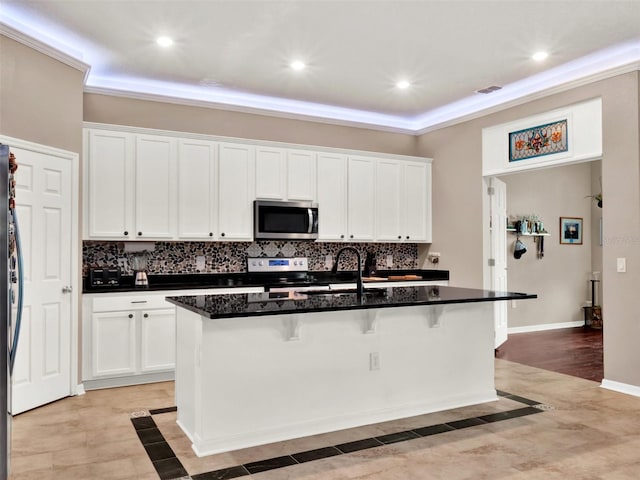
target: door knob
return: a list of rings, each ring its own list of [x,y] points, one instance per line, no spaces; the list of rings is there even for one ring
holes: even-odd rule
[[[72,286],[65,286],[62,288],[62,292],[65,293],[71,293],[73,290]]]

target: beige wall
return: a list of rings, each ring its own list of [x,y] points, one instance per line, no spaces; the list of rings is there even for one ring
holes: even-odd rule
[[[597,201],[590,199],[591,209],[591,257],[592,261],[591,272],[599,272],[600,280],[602,276],[603,260],[603,248],[601,244],[601,236],[600,228],[603,217],[602,212],[602,208],[597,207]],[[601,192],[602,184],[602,161],[591,162],[591,190],[590,195],[594,195]],[[601,305],[604,309],[602,293],[602,282],[596,283],[596,305]],[[589,293],[589,300],[591,297],[591,293]]]
[[[517,302],[516,307],[508,309],[508,327],[514,327],[583,321],[583,303],[589,298],[590,286],[588,282],[592,270],[591,201],[585,197],[591,193],[591,163],[578,164],[532,171],[501,177],[507,186],[508,216],[513,219],[536,214],[551,235],[544,238],[544,257],[539,259],[536,254],[536,243],[533,237],[521,236],[520,240],[525,244],[527,251],[520,259],[515,259],[513,253],[516,234],[509,233],[507,237],[508,254],[507,258],[508,288],[513,291],[538,293],[538,300]],[[559,241],[559,220],[560,216],[583,217],[583,245],[561,245]]]
[[[386,132],[307,121],[295,120],[191,106],[94,94],[84,94],[84,121],[113,124],[243,138],[352,149],[407,155],[414,155],[416,140],[413,135]]]
[[[636,347],[640,334],[637,309],[634,303],[640,281],[640,210],[639,80],[637,71],[566,91],[461,124],[422,135],[418,139],[417,154],[434,158],[434,214],[432,250],[442,252],[442,267],[451,269],[453,285],[482,286],[482,247],[481,134],[482,128],[511,121],[596,97],[603,97],[603,156],[602,167],[604,206],[602,212],[604,219],[603,280],[605,379],[640,386],[640,349]],[[624,274],[616,273],[616,257],[627,258],[628,271]]]
[[[82,147],[82,111],[83,73],[78,70],[53,59],[7,37],[0,35],[0,133],[12,137],[79,153]]]

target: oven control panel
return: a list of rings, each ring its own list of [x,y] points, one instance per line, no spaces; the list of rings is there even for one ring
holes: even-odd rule
[[[308,259],[304,257],[287,258],[281,257],[259,257],[255,258],[248,258],[248,272],[263,272],[267,273],[288,272],[304,272],[308,271]]]

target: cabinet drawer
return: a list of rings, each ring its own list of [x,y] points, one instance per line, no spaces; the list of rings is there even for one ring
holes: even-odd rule
[[[170,308],[174,307],[165,300],[165,294],[160,295],[137,295],[115,296],[101,297],[93,298],[92,305],[92,312],[135,310],[165,308]]]

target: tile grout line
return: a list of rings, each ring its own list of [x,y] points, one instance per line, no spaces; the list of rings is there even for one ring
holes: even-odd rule
[[[171,407],[149,410],[149,416],[130,418],[158,474],[162,480],[192,479],[197,480],[227,480],[331,457],[341,455],[429,436],[497,422],[544,412],[553,408],[549,406],[505,391],[495,390],[498,396],[524,404],[524,407],[497,413],[447,422],[408,430],[315,449],[229,467],[190,476],[171,448],[153,420],[152,415],[168,413],[178,411],[176,406]],[[154,460],[147,446],[165,443],[173,457]],[[171,465],[182,469],[177,476],[171,477],[163,476],[158,462],[175,459]],[[161,441],[145,444],[139,431],[157,430]],[[139,419],[150,419],[146,421],[137,422],[144,426],[150,422],[153,426],[145,428],[137,428],[135,420]]]

